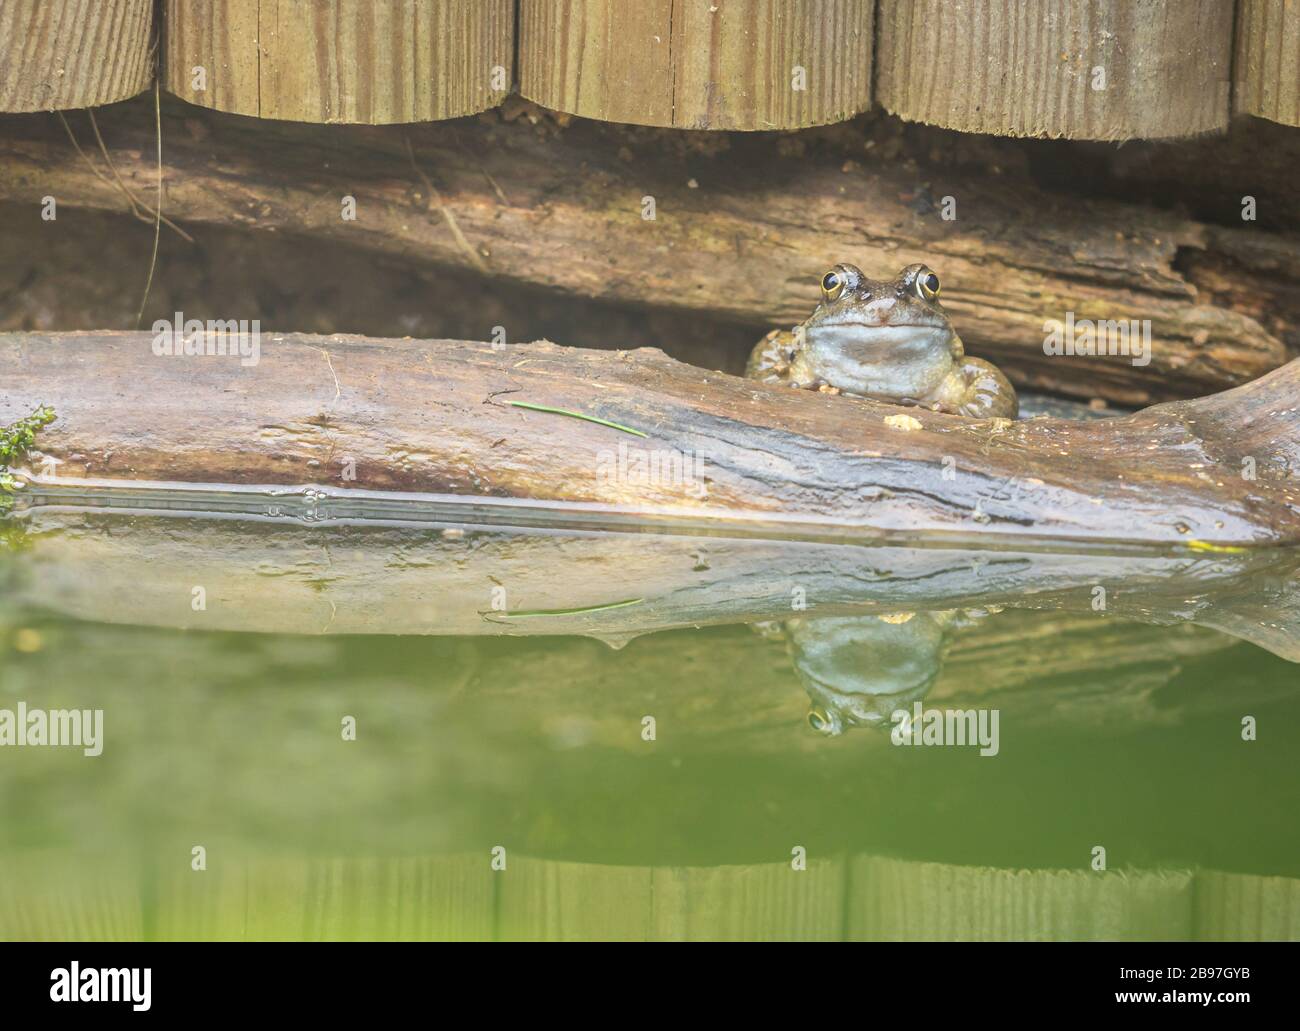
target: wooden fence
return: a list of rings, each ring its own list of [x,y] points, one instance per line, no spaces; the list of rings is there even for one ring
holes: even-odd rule
[[[179,870],[146,889],[138,873],[119,863],[76,862],[64,854],[22,853],[0,858],[0,940],[423,940],[1300,940],[1300,879],[1206,871],[1170,870],[1119,872],[1001,869],[868,856],[809,860],[806,871],[794,871],[788,862],[746,865],[660,867],[604,865],[509,855],[505,871],[492,871],[486,853],[397,858],[286,858],[228,862],[194,873],[183,855]]]
[[[196,104],[232,113],[309,122],[390,123],[452,118],[500,105],[513,92],[552,110],[603,120],[698,129],[789,129],[844,120],[876,103],[903,118],[965,131],[1019,136],[1112,139],[1176,137],[1221,130],[1235,111],[1300,126],[1300,0],[964,0],[572,0],[159,0],[7,0],[0,8],[0,112],[90,107],[131,97],[152,85],[157,67],[164,88]]]

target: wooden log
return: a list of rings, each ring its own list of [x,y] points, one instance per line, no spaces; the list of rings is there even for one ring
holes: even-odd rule
[[[1194,401],[1169,403],[1126,417],[1084,422],[1055,419],[973,421],[868,401],[761,384],[676,363],[658,350],[590,351],[542,342],[504,347],[456,341],[412,342],[270,334],[242,339],[248,355],[158,354],[170,340],[147,333],[0,335],[0,423],[12,423],[44,403],[60,416],[40,437],[41,452],[64,463],[61,476],[206,483],[297,485],[342,482],[356,488],[584,506],[586,515],[606,518],[869,535],[902,543],[917,539],[1084,542],[1206,549],[1300,543],[1300,507],[1289,471],[1300,458],[1293,394],[1300,383],[1300,360],[1240,388]],[[515,402],[581,414],[585,419],[517,407]],[[203,346],[234,346],[235,339],[212,335]],[[650,474],[652,453],[660,454],[661,474]],[[356,479],[343,480],[346,459]]]
[[[1029,5],[1016,0],[971,0],[957,5],[940,0],[880,0],[877,96],[886,109],[905,118],[964,131],[1018,136],[1116,140],[1185,136],[1226,128],[1229,117],[1229,77],[1232,55],[1232,6],[1216,0],[1159,0],[1139,5],[1123,0],[1044,0]]]
[[[1300,126],[1300,4],[1292,0],[1240,0],[1237,6],[1235,81],[1234,106],[1237,111],[1262,117],[1291,126]]]
[[[479,112],[502,102],[512,86],[514,8],[510,0],[303,0],[167,0],[166,9],[163,82],[166,88],[192,103],[234,113],[307,122],[380,124],[451,118]]]
[[[607,121],[696,129],[790,129],[844,120],[870,106],[873,4],[867,0],[719,0],[710,4],[682,0],[647,0],[634,4],[608,0],[574,3],[563,0],[522,0],[518,44],[522,95],[554,110]]]
[[[770,145],[739,136],[721,158],[677,159],[663,153],[667,141],[628,144],[629,161],[619,159],[594,127],[574,127],[553,141],[511,124],[424,126],[411,161],[404,129],[310,127],[242,120],[172,107],[164,119],[165,211],[180,221],[218,223],[343,242],[407,260],[485,270],[499,282],[519,281],[621,303],[662,306],[753,326],[756,333],[804,319],[816,301],[816,282],[830,262],[850,260],[871,276],[891,277],[908,261],[923,260],[939,271],[955,326],[972,353],[992,358],[1021,386],[1133,404],[1201,394],[1256,377],[1287,359],[1283,342],[1253,317],[1300,323],[1300,247],[1290,238],[1269,236],[1269,274],[1239,265],[1221,250],[1232,240],[1263,236],[1252,229],[1215,231],[1172,213],[1104,201],[1060,200],[1017,175],[973,177],[939,171],[932,192],[960,199],[956,221],[918,213],[916,171],[888,161],[844,171],[840,158],[774,158]],[[51,194],[64,206],[124,210],[125,199],[109,178],[76,159],[60,126],[10,118],[0,135],[0,198],[38,206]],[[1151,364],[1137,367],[1126,357],[1045,355],[1045,323],[1074,318],[1150,320]],[[157,188],[152,105],[105,112],[100,121],[122,180],[142,198]],[[340,199],[351,194],[357,200],[357,220],[340,219]],[[1181,270],[1189,264],[1214,284],[1210,295]],[[655,220],[642,219],[644,196],[658,200]]]
[[[1257,118],[1237,118],[1224,135],[1204,136],[1194,140],[1133,142],[1118,148],[1103,144],[1069,145],[1068,156],[1055,167],[1055,187],[1068,189],[1074,176],[1081,175],[1102,191],[1137,203],[1163,205],[1175,202],[1196,218],[1213,225],[1242,227],[1265,240],[1300,231],[1300,199],[1293,187],[1294,171],[1300,160],[1300,133],[1292,132],[1292,127]],[[1287,338],[1292,351],[1300,351],[1300,334]]]
[[[42,507],[22,512],[29,535],[5,564],[4,592],[10,604],[101,623],[254,633],[344,635],[548,636],[556,686],[543,693],[526,690],[531,652],[508,651],[491,659],[495,677],[477,688],[540,728],[558,711],[580,712],[583,738],[611,749],[636,749],[644,699],[634,692],[591,706],[603,683],[626,675],[609,652],[573,638],[585,634],[620,649],[638,637],[637,670],[660,689],[654,711],[688,737],[690,725],[744,731],[750,746],[781,751],[791,747],[789,728],[802,724],[810,702],[787,665],[775,679],[771,666],[787,651],[784,644],[760,645],[741,627],[733,637],[673,639],[656,631],[789,618],[792,589],[802,590],[811,615],[862,619],[971,606],[1009,607],[947,637],[943,652],[931,657],[937,676],[928,697],[935,706],[1014,709],[1021,724],[1107,729],[1167,723],[1215,705],[1259,704],[1272,698],[1265,684],[1240,686],[1230,697],[1174,698],[1159,693],[1189,664],[1233,644],[1233,638],[1198,626],[1144,626],[1129,620],[1168,622],[1193,617],[1292,659],[1300,658],[1293,599],[1268,587],[1289,580],[1294,564],[1210,568],[1206,560],[966,551],[715,539],[651,534],[533,533],[460,526],[451,531],[300,522],[143,515],[138,507],[113,512]],[[704,677],[673,679],[683,662],[701,670],[720,668],[749,687],[739,696]],[[1099,584],[1112,594],[1106,616],[1090,611]],[[862,666],[880,673],[871,646],[862,646]],[[196,585],[204,590],[204,606],[192,605]]]
[[[1014,709],[1021,724],[1107,730],[1167,724],[1203,710],[1271,701],[1270,682],[1241,686],[1229,696],[1169,696],[1160,692],[1187,666],[1244,638],[1294,661],[1300,657],[1294,602],[1269,590],[1269,581],[1284,581],[1295,565],[1209,572],[1203,560],[1151,564],[1128,555],[1055,557],[1009,552],[988,553],[707,539],[649,534],[526,533],[468,527],[450,533],[236,520],[152,517],[40,509],[29,513],[30,538],[6,563],[9,602],[90,622],[253,633],[495,636],[548,636],[546,663],[557,675],[555,688],[528,692],[530,652],[508,652],[491,659],[498,675],[477,690],[544,727],[555,709],[585,713],[580,722],[584,739],[615,749],[637,749],[644,699],[635,693],[590,705],[604,683],[624,675],[611,653],[572,638],[584,634],[620,649],[638,637],[637,667],[650,682],[662,683],[654,708],[667,724],[743,730],[751,747],[791,748],[789,728],[802,723],[810,702],[784,660],[785,644],[759,645],[747,630],[728,638],[676,639],[656,631],[789,618],[792,589],[803,589],[811,616],[873,618],[970,606],[1009,607],[948,635],[942,652],[917,657],[912,669],[930,661],[937,676],[927,698],[937,707]],[[749,686],[740,696],[702,676],[682,681],[673,672],[687,662],[699,669],[723,668]],[[858,657],[878,682],[885,679],[875,648],[864,642]],[[1090,611],[1096,585],[1108,587],[1110,610],[1105,616]],[[1145,626],[1130,620],[1169,622],[1186,618],[1189,606],[1202,626]],[[204,606],[192,605],[196,586],[204,591]],[[926,594],[908,587],[925,579]]]
[[[910,547],[754,539],[708,539],[669,533],[593,533],[581,526],[553,532],[570,514],[556,510],[549,533],[472,522],[485,516],[439,504],[401,525],[390,524],[394,509],[379,509],[373,522],[329,514],[328,501],[348,505],[344,493],[306,503],[292,492],[246,498],[241,521],[227,494],[202,517],[205,501],[176,490],[124,499],[119,488],[30,485],[18,502],[28,536],[11,562],[10,598],[88,620],[211,630],[313,634],[591,635],[616,645],[652,631],[789,618],[792,587],[799,587],[817,615],[889,614],[984,606],[1021,606],[1059,613],[1091,613],[1095,586],[1124,584],[1108,602],[1110,615],[1170,623],[1186,618],[1187,599],[1196,598],[1195,620],[1291,658],[1300,658],[1291,576],[1297,563],[1280,554],[1137,556],[1122,548],[1111,554],[999,549],[995,559],[975,548]],[[1115,665],[1133,664],[1157,643],[1095,616],[1057,627],[1062,675],[1080,673],[1072,635],[1078,631],[1081,650],[1104,649]],[[1015,643],[1027,630],[999,619],[979,634],[989,664],[1014,668]],[[189,605],[194,584],[203,585],[209,604],[199,612]],[[436,532],[465,518],[471,530]],[[115,507],[82,507],[96,498]],[[967,699],[976,688],[956,682]]]
[[[0,112],[24,112],[82,108],[121,101],[142,92],[153,82],[153,0],[7,0],[0,8]]]
[[[1179,675],[1233,644],[1235,638],[1197,626],[1145,626],[1125,618],[1049,610],[1019,611],[1010,608],[952,635],[940,674],[925,699],[926,707],[959,709],[980,708],[1014,712],[1019,727],[1070,727],[1073,732],[1116,733],[1132,727],[1166,726],[1188,720],[1206,701],[1167,690]],[[1242,686],[1231,701],[1224,696],[1209,700],[1227,710],[1231,705],[1257,704],[1273,696]],[[1144,596],[1145,588],[1135,588],[1133,602]],[[1293,646],[1289,652],[1294,658],[1300,651]]]

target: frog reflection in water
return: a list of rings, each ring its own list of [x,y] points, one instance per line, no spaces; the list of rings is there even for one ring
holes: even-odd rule
[[[897,404],[921,406],[941,412],[979,418],[1015,418],[1019,412],[1015,390],[1001,371],[985,360],[968,356],[939,301],[940,283],[935,273],[922,264],[909,265],[892,281],[867,279],[856,266],[841,263],[825,274],[821,280],[822,300],[810,317],[792,331],[772,330],[753,350],[745,372],[748,378],[798,387],[868,397]]]
[[[894,711],[911,709],[914,702],[923,700],[939,675],[951,632],[971,625],[986,614],[982,611],[942,610],[899,614],[805,617],[753,625],[755,630],[769,639],[784,640],[796,672],[812,702],[807,721],[816,730],[833,737],[856,725],[890,729]]]

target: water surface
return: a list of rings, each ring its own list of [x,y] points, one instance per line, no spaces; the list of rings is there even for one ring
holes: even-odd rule
[[[102,755],[70,747],[0,746],[0,938],[1215,938],[1300,936],[1300,785],[1292,758],[1300,733],[1291,602],[1293,556],[1046,554],[452,523],[422,525],[184,512],[88,510],[50,505],[21,511],[8,523],[0,559],[0,707],[103,710]],[[997,713],[997,746],[895,744],[895,712]]]

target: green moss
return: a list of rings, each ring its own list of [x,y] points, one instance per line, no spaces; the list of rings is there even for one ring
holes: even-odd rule
[[[12,500],[10,496],[19,485],[9,470],[14,463],[21,459],[34,442],[38,431],[56,419],[55,412],[49,406],[41,405],[32,414],[0,430],[0,515],[12,508]]]
[[[24,521],[4,519],[5,505],[9,500],[0,495],[0,557],[7,552],[17,552],[26,549],[30,543]],[[3,567],[0,567],[0,589],[7,588]]]

